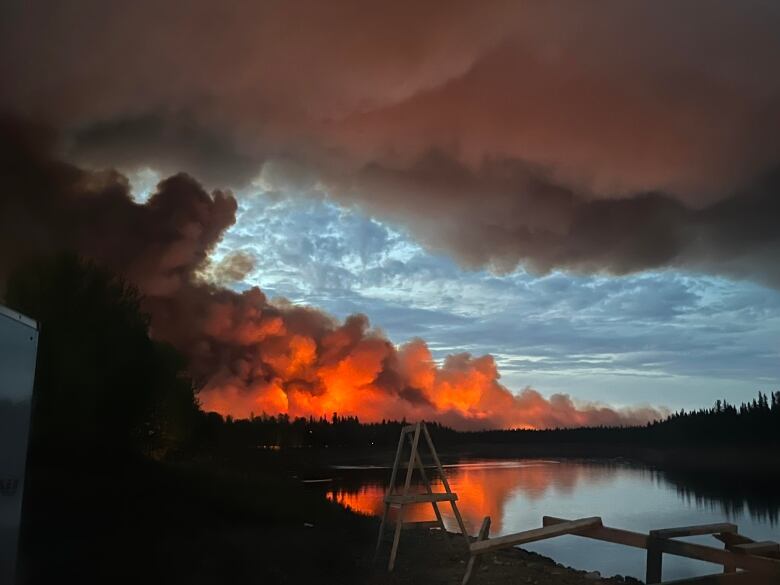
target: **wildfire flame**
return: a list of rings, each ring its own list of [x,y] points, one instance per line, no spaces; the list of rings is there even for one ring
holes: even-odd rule
[[[201,365],[206,382],[199,396],[204,409],[243,419],[260,413],[321,418],[335,412],[370,422],[383,419],[436,420],[460,429],[491,428],[534,428],[643,423],[660,415],[652,408],[618,410],[598,405],[576,405],[568,395],[556,394],[548,399],[529,387],[515,395],[499,382],[500,375],[492,355],[475,357],[467,353],[450,355],[438,366],[424,340],[416,339],[397,347],[370,325],[365,315],[351,315],[342,324],[320,311],[305,307],[270,303],[258,288],[239,294],[223,290],[210,296],[201,325],[203,336],[192,350],[192,363]]]

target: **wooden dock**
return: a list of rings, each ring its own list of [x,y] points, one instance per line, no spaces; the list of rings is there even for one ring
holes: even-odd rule
[[[723,523],[688,526],[652,530],[647,534],[604,526],[600,517],[585,518],[574,520],[545,516],[542,520],[542,527],[503,536],[490,540],[488,536],[490,518],[486,517],[476,541],[469,545],[470,556],[462,583],[466,585],[470,582],[480,555],[505,548],[568,534],[647,550],[646,575],[646,584],[707,585],[780,585],[780,545],[772,541],[756,542],[746,536],[738,534],[737,526],[730,523]],[[723,573],[690,579],[662,582],[662,563],[664,553],[723,565]],[[724,548],[717,548],[675,539],[697,535],[712,535],[724,544]]]

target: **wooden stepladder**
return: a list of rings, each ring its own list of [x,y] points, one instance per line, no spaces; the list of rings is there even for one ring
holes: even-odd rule
[[[441,513],[438,506],[438,502],[450,502],[456,520],[468,546],[470,542],[463,520],[456,503],[457,495],[452,491],[427,428],[424,422],[419,422],[402,429],[392,470],[389,487],[384,499],[384,508],[379,530],[376,548],[377,555],[380,549],[390,508],[398,508],[397,518],[388,566],[388,572],[393,570],[398,549],[403,522],[404,506],[431,503],[437,521],[420,523],[429,526],[439,526],[446,538],[448,538]],[[419,452],[420,436],[424,437],[445,491],[444,493],[434,493]],[[396,481],[400,464],[407,440],[411,446],[411,452],[406,472],[405,482],[400,493],[396,488]],[[420,477],[425,488],[425,493],[411,494],[410,489],[414,468],[419,471]],[[416,524],[407,523],[407,526]]]

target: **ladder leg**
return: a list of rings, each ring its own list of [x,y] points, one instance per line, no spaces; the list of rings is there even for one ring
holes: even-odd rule
[[[404,507],[402,504],[399,509],[392,546],[388,566],[388,573],[393,571],[398,548],[403,521],[403,511]]]
[[[391,493],[394,487],[397,475],[398,469],[400,463],[404,445],[404,433],[402,430],[399,440],[392,470],[391,474],[390,483],[388,490],[388,494]]]
[[[421,423],[417,423],[412,441],[411,454],[408,465],[403,494],[407,495],[411,484],[411,480],[415,461],[417,456],[417,452],[421,433]],[[403,442],[403,436],[400,441]]]
[[[410,458],[408,463],[406,476],[402,495],[408,495],[414,467],[414,462],[416,458],[421,432],[421,424],[417,422],[413,438]],[[399,543],[403,520],[404,506],[401,504],[398,515],[390,558],[388,566],[388,571],[393,571],[395,560]],[[403,435],[400,440],[403,442]]]
[[[393,493],[404,444],[404,437],[405,433],[402,430],[398,443],[390,480],[386,495],[387,497]],[[389,512],[390,505],[385,502],[378,535],[374,558],[375,561],[380,549],[385,526]]]
[[[438,522],[441,531],[444,537],[445,542],[450,550],[453,548],[450,542],[450,538],[445,526],[443,520],[441,513],[436,502],[432,502],[432,506]]]
[[[451,489],[442,465],[439,458],[432,440],[425,424],[423,422],[422,427],[423,434],[427,443],[442,480],[442,483],[447,493],[452,493]],[[455,501],[451,502],[454,515],[468,547],[470,544],[469,536]]]
[[[467,547],[471,546],[470,545],[470,538],[459,510],[455,501],[451,501],[452,508],[460,530],[465,540]]]
[[[378,555],[380,549],[385,527],[386,521],[389,511],[390,505],[385,502],[383,513],[380,524],[375,552],[373,557],[375,562]]]
[[[432,494],[433,490],[420,456],[418,452],[415,458],[415,463],[419,471],[427,493]],[[451,549],[449,535],[444,524],[442,516],[437,503],[438,502],[432,501],[431,504],[439,526],[443,534],[448,547]]]

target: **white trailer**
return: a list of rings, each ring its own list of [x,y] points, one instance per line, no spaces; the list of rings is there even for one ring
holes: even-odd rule
[[[0,584],[12,584],[16,582],[15,576],[25,474],[25,469],[39,329],[35,321],[0,304]]]

